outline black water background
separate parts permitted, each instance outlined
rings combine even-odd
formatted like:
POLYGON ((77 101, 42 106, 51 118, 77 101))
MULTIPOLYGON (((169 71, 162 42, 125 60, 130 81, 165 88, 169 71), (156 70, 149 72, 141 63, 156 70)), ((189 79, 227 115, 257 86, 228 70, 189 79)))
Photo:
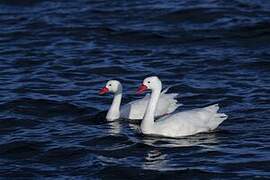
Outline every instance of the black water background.
POLYGON ((143 177, 148 179, 163 178, 256 178, 270 177, 270 124, 269 120, 270 110, 270 61, 270 2, 266 0, 246 0, 218 1, 214 0, 178 1, 151 0, 147 1, 88 1, 84 0, 72 1, 5 0, 0 2, 0 97, 0 177, 43 177, 76 178, 88 177, 97 178, 130 178, 135 179, 143 177), (109 123, 96 114, 108 108, 111 102, 111 96, 99 97, 97 93, 107 80, 114 78, 121 80, 125 93, 124 103, 140 98, 133 93, 147 75, 157 75, 162 79, 164 86, 173 86, 170 91, 180 93, 179 101, 185 105, 178 110, 200 107, 219 102, 221 109, 231 117, 223 123, 216 132, 178 139, 145 137, 140 134, 137 124, 131 124, 125 121, 109 123))

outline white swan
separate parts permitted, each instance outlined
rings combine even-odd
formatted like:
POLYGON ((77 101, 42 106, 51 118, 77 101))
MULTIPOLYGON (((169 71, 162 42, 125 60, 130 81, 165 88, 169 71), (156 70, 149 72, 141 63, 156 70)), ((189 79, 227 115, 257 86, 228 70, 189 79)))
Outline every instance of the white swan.
MULTIPOLYGON (((121 103, 122 95, 122 86, 120 82, 116 80, 111 80, 107 82, 105 87, 104 87, 100 90, 99 94, 104 94, 110 92, 111 92, 115 95, 114 96, 112 104, 107 113, 106 118, 109 121, 113 121, 120 118, 131 119, 135 120, 142 119, 144 115, 150 96, 146 95, 143 99, 136 100, 129 103, 120 107, 121 103)), ((166 90, 162 92, 160 97, 157 103, 158 103, 156 113, 155 112, 155 117, 164 115, 172 112, 181 104, 177 104, 177 100, 175 99, 178 94, 165 94, 167 90, 166 88, 166 90)))
POLYGON ((226 119, 227 119, 227 115, 222 113, 217 112, 219 108, 218 104, 213 105, 202 108, 195 109, 176 113, 170 114, 159 119, 155 121, 154 118, 154 114, 156 110, 157 102, 159 98, 162 87, 162 84, 158 77, 152 76, 144 79, 143 83, 138 89, 137 93, 141 93, 148 89, 152 91, 145 115, 141 123, 140 127, 143 134, 152 135, 156 135, 170 137, 179 137, 191 135, 202 132, 206 132, 212 130, 216 128, 226 119))

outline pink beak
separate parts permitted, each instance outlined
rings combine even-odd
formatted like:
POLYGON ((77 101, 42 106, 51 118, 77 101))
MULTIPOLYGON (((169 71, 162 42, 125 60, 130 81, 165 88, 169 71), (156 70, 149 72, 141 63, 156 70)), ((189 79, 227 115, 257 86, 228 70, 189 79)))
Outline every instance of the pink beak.
POLYGON ((148 89, 146 85, 142 84, 141 84, 136 92, 137 94, 141 94, 142 93, 148 89))
POLYGON ((103 87, 99 92, 99 95, 102 95, 110 91, 109 90, 107 87, 103 87))

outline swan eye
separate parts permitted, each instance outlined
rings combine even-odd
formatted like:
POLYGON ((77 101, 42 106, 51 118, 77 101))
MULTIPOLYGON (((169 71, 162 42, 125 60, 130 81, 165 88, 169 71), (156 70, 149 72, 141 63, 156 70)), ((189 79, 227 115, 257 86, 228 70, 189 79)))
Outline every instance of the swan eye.
POLYGON ((150 83, 150 81, 146 82, 149 83, 150 83))
POLYGON ((111 84, 108 85, 111 86, 111 84))

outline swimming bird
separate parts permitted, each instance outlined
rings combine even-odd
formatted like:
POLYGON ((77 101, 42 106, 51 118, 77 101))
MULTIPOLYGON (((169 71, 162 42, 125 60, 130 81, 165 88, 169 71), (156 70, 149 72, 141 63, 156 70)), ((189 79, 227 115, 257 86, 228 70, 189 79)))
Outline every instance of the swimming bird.
MULTIPOLYGON (((147 104, 151 96, 147 95, 141 99, 130 102, 129 103, 122 106, 121 107, 122 93, 122 86, 120 82, 116 80, 109 80, 106 84, 106 86, 102 88, 99 92, 100 95, 110 92, 114 94, 114 97, 111 105, 107 113, 106 118, 109 121, 113 121, 117 119, 122 118, 134 120, 139 120, 143 119, 147 104)), ((157 105, 156 111, 154 115, 156 117, 164 115, 171 113, 177 108, 182 104, 177 104, 176 96, 177 98, 178 94, 174 93, 170 94, 166 94, 166 93, 168 89, 167 89, 160 93, 161 94, 157 100, 157 105)))
POLYGON ((145 79, 138 89, 136 93, 141 93, 147 90, 151 90, 151 94, 146 110, 145 115, 141 123, 140 128, 142 133, 148 135, 154 135, 170 137, 175 138, 185 136, 192 135, 203 132, 207 132, 216 129, 223 121, 227 119, 227 115, 223 113, 218 113, 219 108, 218 104, 211 105, 206 107, 189 110, 176 113, 169 114, 156 120, 154 119, 157 108, 158 101, 160 97, 162 86, 161 80, 156 76, 152 76, 145 79))

